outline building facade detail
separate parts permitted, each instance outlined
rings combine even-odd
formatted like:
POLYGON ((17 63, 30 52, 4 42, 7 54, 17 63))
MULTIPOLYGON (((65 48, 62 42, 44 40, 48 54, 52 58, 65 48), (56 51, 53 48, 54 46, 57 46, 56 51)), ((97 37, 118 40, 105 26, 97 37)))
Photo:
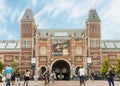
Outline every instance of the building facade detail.
POLYGON ((0 40, 0 61, 4 63, 4 65, 8 65, 6 64, 15 61, 19 64, 20 70, 21 72, 27 69, 31 70, 31 60, 32 58, 36 58, 36 69, 38 74, 43 73, 47 71, 55 71, 58 80, 62 80, 60 79, 66 80, 71 79, 74 74, 78 72, 79 68, 82 67, 88 70, 100 71, 101 67, 102 60, 106 58, 109 59, 111 65, 116 65, 116 59, 120 57, 120 40, 102 40, 101 37, 101 21, 95 9, 91 9, 89 12, 88 18, 86 22, 86 28, 84 29, 47 29, 37 28, 32 10, 30 9, 26 9, 20 22, 20 27, 21 31, 20 32, 21 36, 20 37, 20 41, 14 40, 15 41, 7 40, 0 40), (91 63, 89 65, 88 63, 88 59, 91 59, 91 63))

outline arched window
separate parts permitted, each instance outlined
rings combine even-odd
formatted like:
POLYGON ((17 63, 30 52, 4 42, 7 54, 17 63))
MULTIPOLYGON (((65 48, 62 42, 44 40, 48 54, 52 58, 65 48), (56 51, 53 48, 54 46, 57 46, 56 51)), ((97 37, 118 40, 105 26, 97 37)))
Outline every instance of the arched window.
POLYGON ((80 67, 81 66, 78 66, 75 71, 76 74, 78 74, 80 67))
POLYGON ((47 70, 46 67, 41 67, 41 74, 42 74, 47 70))

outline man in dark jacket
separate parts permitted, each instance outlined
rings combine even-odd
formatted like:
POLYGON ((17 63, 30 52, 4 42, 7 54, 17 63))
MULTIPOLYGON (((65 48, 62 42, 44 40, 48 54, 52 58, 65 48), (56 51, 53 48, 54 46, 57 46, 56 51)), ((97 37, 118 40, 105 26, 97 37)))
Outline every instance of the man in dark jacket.
POLYGON ((112 70, 108 70, 107 74, 105 75, 107 75, 107 79, 109 84, 109 86, 111 86, 112 83, 112 86, 114 86, 114 81, 113 76, 114 78, 115 72, 112 70))

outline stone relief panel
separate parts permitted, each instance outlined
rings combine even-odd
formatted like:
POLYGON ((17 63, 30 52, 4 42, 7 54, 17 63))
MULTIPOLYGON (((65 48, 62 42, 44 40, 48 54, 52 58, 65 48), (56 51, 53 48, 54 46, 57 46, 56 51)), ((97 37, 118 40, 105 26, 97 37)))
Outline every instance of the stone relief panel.
POLYGON ((20 59, 19 55, 15 55, 14 58, 15 61, 19 62, 20 60, 20 59))
POLYGON ((5 60, 8 61, 13 61, 13 57, 10 55, 6 56, 5 55, 5 60))
POLYGON ((76 47, 76 56, 78 56, 82 55, 82 48, 80 47, 76 47))
POLYGON ((46 47, 41 47, 40 50, 40 55, 42 56, 46 56, 47 55, 46 51, 46 47))
POLYGON ((76 57, 76 61, 80 61, 81 62, 82 61, 82 57, 76 57))
POLYGON ((46 57, 40 57, 40 61, 46 61, 46 57))

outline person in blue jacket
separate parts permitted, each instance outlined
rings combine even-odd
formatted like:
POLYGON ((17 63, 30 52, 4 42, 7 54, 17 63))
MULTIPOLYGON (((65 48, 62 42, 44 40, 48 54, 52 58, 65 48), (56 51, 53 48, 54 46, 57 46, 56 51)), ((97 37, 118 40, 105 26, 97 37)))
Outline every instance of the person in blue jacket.
POLYGON ((7 82, 6 86, 10 86, 11 77, 13 69, 12 68, 10 65, 8 65, 5 70, 7 82))

